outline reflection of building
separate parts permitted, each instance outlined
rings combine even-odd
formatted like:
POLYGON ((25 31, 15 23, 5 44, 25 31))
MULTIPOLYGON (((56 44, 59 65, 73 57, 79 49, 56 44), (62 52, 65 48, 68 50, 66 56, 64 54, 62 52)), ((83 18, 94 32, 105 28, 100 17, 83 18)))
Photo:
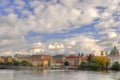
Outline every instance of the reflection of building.
POLYGON ((33 66, 44 66, 45 67, 53 65, 52 64, 52 56, 46 55, 32 55, 32 62, 33 66))
POLYGON ((115 62, 117 61, 120 62, 120 55, 119 50, 115 47, 111 50, 110 55, 107 56, 110 61, 110 66, 115 62))
POLYGON ((81 58, 82 57, 78 56, 71 55, 66 57, 66 61, 69 62, 70 66, 79 66, 81 63, 81 58))

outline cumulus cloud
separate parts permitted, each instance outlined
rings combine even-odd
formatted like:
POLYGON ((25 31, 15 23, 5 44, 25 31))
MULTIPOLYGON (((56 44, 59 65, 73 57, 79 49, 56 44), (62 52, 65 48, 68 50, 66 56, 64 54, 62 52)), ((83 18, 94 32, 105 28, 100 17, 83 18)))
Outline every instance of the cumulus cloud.
POLYGON ((118 34, 120 33, 120 26, 119 28, 120 22, 120 17, 119 12, 120 14, 120 9, 119 5, 120 1, 118 0, 106 0, 108 1, 102 0, 51 0, 47 1, 41 0, 30 0, 27 2, 23 0, 18 1, 16 0, 12 3, 9 0, 5 1, 0 1, 1 2, 0 9, 1 9, 0 14, 0 47, 1 51, 5 51, 10 48, 10 49, 14 51, 23 50, 27 50, 31 49, 31 45, 33 49, 33 53, 42 52, 51 53, 55 54, 56 53, 75 53, 82 52, 89 53, 94 50, 94 53, 99 54, 100 50, 102 50, 103 47, 107 50, 111 48, 108 46, 114 46, 112 45, 120 46, 119 43, 119 38, 118 34), (32 31, 33 32, 45 34, 62 33, 67 33, 72 36, 71 37, 63 39, 55 40, 57 39, 46 40, 46 42, 42 42, 40 40, 46 36, 43 35, 39 35, 39 37, 34 36, 30 38, 30 40, 29 41, 27 37, 27 40, 25 36, 30 34, 28 33, 32 31), (93 26, 93 28, 89 33, 91 34, 88 34, 88 32, 79 33, 81 34, 75 33, 78 35, 73 35, 69 34, 69 31, 80 28, 84 27, 84 25, 89 25, 93 26), (34 42, 40 42, 40 43, 31 43, 31 39, 34 42), (91 24, 95 23, 92 25, 91 24))

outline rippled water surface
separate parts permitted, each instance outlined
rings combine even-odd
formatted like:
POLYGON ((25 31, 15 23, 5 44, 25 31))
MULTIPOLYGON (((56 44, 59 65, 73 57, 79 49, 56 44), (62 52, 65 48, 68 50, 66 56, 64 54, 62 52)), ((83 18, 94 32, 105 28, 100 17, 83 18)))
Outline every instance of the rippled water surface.
POLYGON ((88 71, 71 71, 55 70, 0 70, 0 80, 120 80, 120 72, 116 72, 112 71, 104 72, 88 71))

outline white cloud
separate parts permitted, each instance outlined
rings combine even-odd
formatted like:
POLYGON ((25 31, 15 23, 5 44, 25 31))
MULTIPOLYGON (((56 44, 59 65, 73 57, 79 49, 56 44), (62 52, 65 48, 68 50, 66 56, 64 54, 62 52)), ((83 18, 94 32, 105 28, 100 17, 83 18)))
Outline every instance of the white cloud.
POLYGON ((108 37, 110 38, 114 38, 117 37, 117 34, 114 32, 110 32, 109 34, 108 32, 108 37))
POLYGON ((55 46, 50 44, 48 48, 51 49, 55 49, 55 46))
MULTIPOLYGON (((13 4, 8 7, 9 8, 5 7, 5 12, 6 10, 8 15, 4 15, 4 17, 1 12, 0 15, 0 49, 3 51, 10 48, 13 50, 21 50, 25 48, 26 50, 26 46, 28 49, 30 45, 34 46, 36 45, 41 48, 40 49, 36 49, 35 52, 41 52, 39 51, 45 52, 45 51, 49 53, 49 51, 55 53, 59 52, 62 53, 79 52, 79 51, 88 53, 93 50, 95 50, 96 54, 100 54, 98 52, 103 49, 101 47, 105 48, 112 45, 116 45, 119 46, 119 36, 118 36, 120 28, 119 26, 120 24, 120 15, 119 17, 120 9, 119 5, 120 1, 118 0, 106 0, 108 1, 102 0, 60 0, 59 3, 56 3, 56 0, 51 0, 48 2, 43 1, 45 0, 33 0, 29 1, 28 5, 33 9, 33 11, 29 10, 30 9, 23 7, 27 5, 24 1, 18 1, 16 0, 13 4), (25 36, 31 31, 39 33, 64 33, 70 30, 76 29, 84 26, 81 25, 87 25, 93 23, 95 19, 99 19, 98 23, 94 25, 96 29, 90 32, 85 32, 77 35, 73 35, 71 38, 60 40, 53 40, 42 43, 37 43, 32 45, 26 38, 25 40, 25 36), (101 7, 105 8, 102 13, 101 11, 95 7, 101 7), (96 36, 93 36, 97 33, 98 33, 98 39, 96 39, 96 36), (16 10, 18 10, 21 14, 17 14, 16 10), (98 32, 94 33, 95 30, 98 32), (22 16, 24 17, 19 17, 22 16)), ((43 39, 44 35, 42 36, 36 37, 33 39, 30 40, 36 40, 32 42, 39 42, 38 38, 39 39, 43 39)), ((2 1, 0 7, 2 7, 9 4, 9 2, 7 1, 2 1)))

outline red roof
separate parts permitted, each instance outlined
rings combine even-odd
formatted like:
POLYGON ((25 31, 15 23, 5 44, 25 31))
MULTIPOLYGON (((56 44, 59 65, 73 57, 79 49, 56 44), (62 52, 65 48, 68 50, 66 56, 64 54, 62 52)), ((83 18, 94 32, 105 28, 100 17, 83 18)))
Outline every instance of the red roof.
POLYGON ((63 64, 63 62, 59 61, 55 61, 55 63, 63 64))
POLYGON ((70 55, 70 56, 65 57, 67 58, 82 58, 80 56, 70 55))
POLYGON ((87 60, 89 58, 87 57, 81 57, 81 60, 87 60))

